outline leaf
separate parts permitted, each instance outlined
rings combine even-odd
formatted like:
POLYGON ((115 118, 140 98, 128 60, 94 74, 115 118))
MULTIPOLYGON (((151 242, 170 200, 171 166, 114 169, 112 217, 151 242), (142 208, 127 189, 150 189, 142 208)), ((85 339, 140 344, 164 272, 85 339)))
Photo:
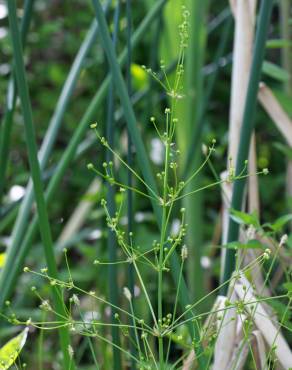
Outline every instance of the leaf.
POLYGON ((273 223, 268 223, 263 225, 263 226, 268 227, 274 231, 275 232, 281 231, 281 230, 285 225, 287 223, 291 221, 292 221, 292 214, 288 214, 279 218, 273 223))
POLYGON ((283 284, 283 286, 288 292, 290 295, 292 292, 292 282, 287 282, 283 284))
POLYGON ((0 269, 4 267, 6 257, 6 253, 0 253, 0 269))
POLYGON ((286 39, 272 39, 267 41, 266 46, 268 48, 287 48, 291 47, 292 44, 290 40, 286 39))
POLYGON ((8 341, 0 350, 0 362, 1 370, 5 370, 8 369, 14 364, 26 341, 28 332, 28 328, 26 328, 19 334, 15 337, 8 341))
POLYGON ((290 76, 288 72, 282 68, 275 64, 267 61, 264 61, 262 69, 262 72, 268 76, 277 80, 281 82, 285 82, 289 80, 290 78, 290 76))
POLYGON ((272 145, 277 149, 283 154, 290 160, 292 160, 292 148, 291 148, 287 145, 282 144, 282 143, 277 142, 272 145))
POLYGON ((274 299, 276 300, 271 300, 267 302, 277 315, 278 319, 283 323, 285 323, 289 321, 291 317, 291 313, 290 310, 287 310, 287 305, 278 300, 274 299))
POLYGON ((283 109, 286 111, 290 118, 291 116, 292 118, 292 108, 291 99, 290 95, 286 92, 282 90, 275 88, 273 88, 273 92, 283 109))
POLYGON ((238 241, 231 242, 226 244, 222 246, 223 248, 234 249, 263 249, 263 246, 261 242, 255 239, 251 239, 253 240, 250 240, 246 243, 242 243, 238 241))
POLYGON ((230 216, 232 220, 239 224, 250 225, 254 226, 254 227, 258 228, 260 225, 257 214, 254 212, 250 214, 239 211, 234 209, 230 209, 230 216))

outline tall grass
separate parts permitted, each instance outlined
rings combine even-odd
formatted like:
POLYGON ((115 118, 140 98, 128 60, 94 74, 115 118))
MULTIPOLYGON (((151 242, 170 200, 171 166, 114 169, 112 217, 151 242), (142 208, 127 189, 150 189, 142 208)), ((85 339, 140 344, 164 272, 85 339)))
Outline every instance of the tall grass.
MULTIPOLYGON (((5 112, 2 123, 1 127, 0 144, 0 202, 2 199, 4 189, 5 178, 8 162, 11 135, 12 123, 13 116, 15 108, 16 100, 16 91, 15 80, 13 76, 9 81, 6 102, 5 112)), ((26 0, 24 7, 24 12, 20 27, 20 34, 22 46, 25 47, 26 39, 30 24, 33 10, 34 0, 26 0)))
MULTIPOLYGON (((15 1, 10 1, 8 5, 10 29, 12 39, 13 53, 15 65, 15 73, 17 84, 23 115, 28 155, 33 182, 33 186, 39 218, 39 227, 42 240, 44 247, 44 252, 49 273, 53 278, 57 279, 58 274, 53 248, 53 244, 43 190, 40 167, 37 156, 37 149, 33 124, 32 112, 28 88, 26 80, 21 41, 16 12, 16 5, 15 1)), ((68 327, 59 328, 60 341, 63 354, 63 368, 66 369, 69 363, 72 369, 74 369, 74 365, 68 351, 68 347, 70 342, 68 327)), ((57 316, 65 317, 65 308, 60 295, 60 291, 58 287, 53 287, 52 291, 57 312, 57 316)))
MULTIPOLYGON (((193 1, 190 5, 190 37, 188 50, 186 54, 186 74, 185 78, 186 92, 186 96, 183 117, 186 123, 184 132, 181 133, 187 146, 191 149, 192 143, 189 138, 196 137, 197 142, 192 151, 192 157, 189 162, 189 165, 192 169, 198 167, 202 159, 201 152, 203 126, 200 121, 200 115, 204 98, 204 78, 201 72, 204 64, 207 39, 206 18, 208 11, 209 1, 193 1)), ((189 247, 190 257, 188 261, 188 281, 191 288, 190 296, 192 300, 197 300, 203 297, 205 292, 203 273, 201 263, 201 259, 203 252, 204 229, 202 223, 204 200, 204 194, 196 194, 191 199, 186 201, 191 202, 186 209, 186 222, 190 225, 194 225, 196 231, 188 234, 186 241, 189 247), (195 280, 198 283, 194 284, 195 280)), ((200 174, 185 189, 186 193, 195 188, 201 186, 200 174)), ((182 158, 182 168, 184 168, 188 158, 182 158)), ((191 171, 188 171, 187 177, 191 175, 191 171)))

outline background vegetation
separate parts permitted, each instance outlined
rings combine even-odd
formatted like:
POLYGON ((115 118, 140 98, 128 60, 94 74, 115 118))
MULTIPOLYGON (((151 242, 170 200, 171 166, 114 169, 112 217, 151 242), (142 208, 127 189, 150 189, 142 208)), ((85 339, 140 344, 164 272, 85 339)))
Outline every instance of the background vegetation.
MULTIPOLYGON (((26 331, 13 347, 8 361, 0 351, 0 360, 18 368, 41 369, 66 369, 177 368, 209 368, 219 357, 215 344, 219 329, 211 344, 206 339, 208 334, 203 327, 207 314, 211 312, 218 293, 207 295, 230 277, 222 256, 223 249, 232 260, 235 252, 256 251, 255 259, 270 250, 273 256, 272 262, 261 260, 262 283, 249 272, 245 276, 255 287, 259 298, 270 296, 267 311, 281 330, 287 347, 283 346, 288 366, 282 363, 272 343, 263 336, 267 357, 262 368, 250 350, 242 366, 221 363, 221 369, 291 368, 291 284, 292 133, 291 76, 291 0, 262 1, 252 10, 256 2, 250 1, 250 14, 239 13, 240 1, 228 3, 223 1, 144 0, 106 1, 103 5, 108 27, 102 28, 98 1, 58 1, 28 0, 16 2, 18 20, 24 51, 17 54, 17 24, 13 22, 13 0, 9 6, 9 16, 6 2, 0 2, 0 116, 1 120, 0 133, 0 294, 1 322, 0 343, 4 344, 27 326, 29 330, 25 345, 17 359, 26 331), (136 357, 137 347, 129 338, 135 338, 134 328, 111 326, 110 322, 130 325, 126 315, 116 318, 117 311, 105 303, 90 299, 95 295, 132 313, 124 287, 128 287, 137 317, 141 317, 152 327, 151 314, 136 270, 127 263, 114 263, 125 258, 108 226, 115 211, 120 205, 123 194, 91 169, 104 172, 103 163, 114 161, 116 182, 133 185, 146 194, 147 189, 101 142, 91 124, 97 122, 98 135, 105 136, 111 147, 152 187, 151 176, 161 172, 165 162, 164 147, 149 119, 154 116, 163 134, 166 110, 175 100, 178 123, 174 140, 181 154, 172 160, 177 163, 179 179, 188 178, 204 161, 214 138, 216 143, 212 156, 186 188, 185 193, 200 188, 208 188, 175 203, 169 228, 171 236, 180 230, 181 207, 186 209, 187 233, 176 252, 180 261, 182 245, 188 246, 188 256, 182 274, 173 261, 169 268, 176 277, 176 283, 167 272, 162 287, 164 316, 180 301, 179 313, 183 313, 189 304, 206 297, 196 308, 197 314, 204 314, 199 322, 199 334, 189 334, 187 323, 172 331, 163 342, 167 353, 167 339, 171 337, 171 349, 167 364, 161 360, 159 342, 155 337, 148 340, 158 362, 140 360, 137 364, 117 349, 118 345, 136 357), (255 160, 248 159, 256 167, 249 167, 248 198, 243 204, 242 213, 233 213, 233 219, 225 218, 227 208, 241 208, 242 198, 237 206, 224 198, 232 186, 244 183, 236 180, 248 156, 250 139, 240 128, 241 120, 255 130, 255 160), (75 305, 84 321, 99 320, 106 324, 93 336, 83 328, 66 325, 60 330, 41 330, 42 325, 55 321, 46 304, 54 299, 54 310, 62 316, 75 305), (176 67, 182 48, 184 52, 183 88, 176 91, 179 96, 171 97, 171 89, 164 90, 156 80, 158 75, 166 86, 164 70, 172 87, 178 74, 176 67), (259 244, 248 244, 244 237, 226 235, 229 222, 253 232, 259 244), (227 168, 232 185, 224 183, 213 186, 227 168), (81 289, 73 293, 57 279, 72 282, 81 289), (29 95, 21 81, 22 55, 29 95), (251 34, 250 50, 241 50, 243 40, 251 34), (115 56, 111 53, 114 49, 120 58, 124 86, 115 56), (232 110, 241 115, 238 127, 232 116, 232 110), (247 30, 245 36, 240 35, 240 18, 247 30), (180 26, 185 18, 188 25, 185 36, 180 26), (107 38, 108 30, 113 38, 112 49, 107 38), (281 252, 276 248, 285 233, 287 238, 282 239, 281 252), (252 63, 254 81, 248 79, 252 63), (108 208, 101 207, 101 199, 106 199, 108 208), (261 85, 258 104, 258 81, 266 83, 261 85), (39 151, 39 170, 34 151, 39 151), (249 83, 249 104, 245 92, 249 83), (182 276, 186 280, 185 286, 178 280, 182 276), (200 356, 192 358, 192 348, 200 356), (150 167, 143 158, 144 153, 149 159, 150 167), (245 56, 248 70, 243 70, 245 56), (28 127, 35 129, 35 139, 28 127), (252 17, 256 35, 254 43, 252 17), (33 194, 31 176, 36 190, 33 194), (265 60, 261 64, 261 50, 265 60)), ((160 219, 148 198, 130 191, 119 216, 120 228, 133 234, 133 243, 142 254, 153 248, 153 241, 168 240, 159 229, 160 219)), ((158 286, 152 270, 141 262, 140 271, 155 311, 159 311, 158 286)), ((249 345, 253 339, 246 334, 249 345)))

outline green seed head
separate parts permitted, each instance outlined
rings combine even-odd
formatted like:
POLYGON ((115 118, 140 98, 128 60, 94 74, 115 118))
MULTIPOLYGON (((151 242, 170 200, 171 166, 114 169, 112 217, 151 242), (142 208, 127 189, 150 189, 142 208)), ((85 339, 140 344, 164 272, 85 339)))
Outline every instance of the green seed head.
POLYGON ((95 129, 97 127, 97 123, 95 122, 96 123, 92 123, 90 126, 91 129, 95 129))
POLYGON ((268 168, 264 168, 262 172, 263 172, 264 175, 268 175, 269 173, 269 172, 268 168))
POLYGON ((88 163, 87 165, 87 169, 90 170, 94 169, 94 165, 92 163, 88 163))

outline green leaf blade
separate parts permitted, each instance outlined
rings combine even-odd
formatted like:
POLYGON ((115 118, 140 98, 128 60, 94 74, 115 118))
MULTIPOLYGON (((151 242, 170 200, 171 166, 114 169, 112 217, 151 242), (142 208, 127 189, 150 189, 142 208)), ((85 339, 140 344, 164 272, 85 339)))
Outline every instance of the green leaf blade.
POLYGON ((284 69, 273 63, 266 61, 264 61, 262 69, 262 72, 268 76, 281 82, 286 82, 290 80, 290 74, 284 69))
POLYGON ((22 332, 15 337, 8 341, 0 350, 0 365, 2 370, 4 370, 8 369, 14 364, 22 349, 25 344, 27 338, 28 332, 28 328, 25 328, 22 332))

